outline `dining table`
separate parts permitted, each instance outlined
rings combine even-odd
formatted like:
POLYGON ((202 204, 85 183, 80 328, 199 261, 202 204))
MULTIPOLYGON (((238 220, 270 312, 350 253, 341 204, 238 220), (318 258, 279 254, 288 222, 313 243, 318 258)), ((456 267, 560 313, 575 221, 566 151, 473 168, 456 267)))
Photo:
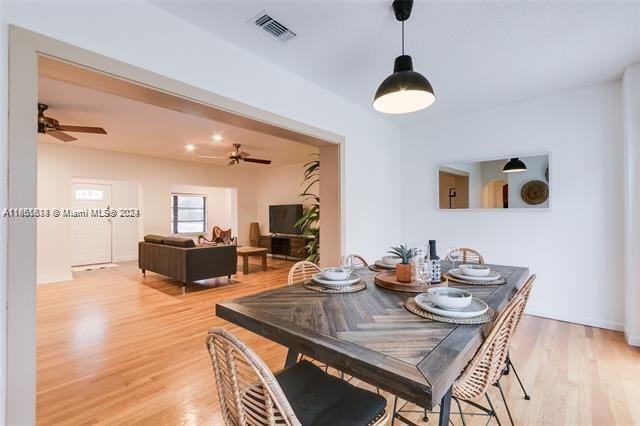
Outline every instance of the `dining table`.
MULTIPOLYGON (((453 385, 482 343, 492 323, 477 325, 464 325, 433 321, 416 315, 405 309, 404 302, 414 294, 385 289, 375 285, 374 278, 377 273, 368 268, 361 268, 353 271, 367 283, 366 289, 353 293, 329 294, 313 291, 300 284, 286 286, 216 304, 217 316, 288 348, 285 367, 297 362, 300 353, 428 410, 432 410, 439 404, 439 425, 448 425, 453 385)), ((449 282, 447 286, 466 289, 497 312, 501 311, 528 277, 529 271, 527 267, 488 265, 506 279, 506 283, 498 285, 472 285, 449 282)), ((443 274, 453 266, 446 261, 442 261, 443 274)))

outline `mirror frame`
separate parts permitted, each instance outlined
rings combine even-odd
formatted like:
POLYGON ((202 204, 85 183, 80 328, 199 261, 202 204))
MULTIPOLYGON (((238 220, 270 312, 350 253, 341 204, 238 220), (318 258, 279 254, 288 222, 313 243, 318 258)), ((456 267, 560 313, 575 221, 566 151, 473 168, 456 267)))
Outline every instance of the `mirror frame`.
POLYGON ((554 176, 552 164, 552 153, 548 151, 519 154, 512 154, 500 156, 485 157, 480 159, 441 161, 437 162, 435 166, 435 192, 433 198, 434 207, 437 212, 528 212, 548 212, 552 210, 553 205, 554 191, 555 185, 551 185, 551 177, 554 176), (454 163, 472 163, 494 161, 517 157, 522 158, 538 156, 544 155, 548 156, 548 164, 550 178, 548 183, 549 189, 549 207, 543 207, 506 208, 476 208, 454 209, 441 209, 439 205, 439 172, 441 166, 454 163))

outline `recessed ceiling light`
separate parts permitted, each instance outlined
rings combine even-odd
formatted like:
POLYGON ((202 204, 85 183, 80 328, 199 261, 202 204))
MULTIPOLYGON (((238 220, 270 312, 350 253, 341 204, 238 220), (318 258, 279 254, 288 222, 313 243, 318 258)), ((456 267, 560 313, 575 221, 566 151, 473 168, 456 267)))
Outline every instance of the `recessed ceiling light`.
POLYGON ((222 137, 220 134, 214 134, 212 137, 213 140, 217 142, 222 141, 223 138, 222 137))
POLYGON ((195 150, 195 146, 191 144, 190 144, 186 146, 186 150, 190 152, 193 152, 195 150))

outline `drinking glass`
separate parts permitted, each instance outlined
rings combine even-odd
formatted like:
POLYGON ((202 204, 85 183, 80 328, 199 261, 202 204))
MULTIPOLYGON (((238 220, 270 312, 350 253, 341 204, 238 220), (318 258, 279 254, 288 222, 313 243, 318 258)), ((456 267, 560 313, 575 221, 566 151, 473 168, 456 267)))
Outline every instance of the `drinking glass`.
POLYGON ((414 250, 414 258, 417 258, 420 263, 421 263, 428 257, 429 253, 429 248, 428 244, 418 244, 414 250))
POLYGON ((416 280, 417 284, 421 286, 421 291, 424 293, 426 290, 426 286, 430 285, 432 276, 431 263, 430 261, 425 261, 420 263, 416 267, 416 280))
POLYGON ((460 258, 460 254, 461 256, 460 250, 456 247, 449 247, 449 257, 451 261, 452 265, 452 269, 456 269, 456 262, 461 259, 460 258))
POLYGON ((345 255, 347 256, 342 256, 341 261, 341 268, 346 271, 350 276, 355 268, 355 264, 354 259, 352 255, 345 255))

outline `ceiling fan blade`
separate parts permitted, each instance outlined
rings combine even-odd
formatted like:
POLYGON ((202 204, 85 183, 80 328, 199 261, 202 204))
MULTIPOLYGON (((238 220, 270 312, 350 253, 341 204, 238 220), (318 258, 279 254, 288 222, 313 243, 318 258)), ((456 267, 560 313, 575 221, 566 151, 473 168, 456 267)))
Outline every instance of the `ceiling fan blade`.
POLYGON ((68 125, 58 125, 58 129, 62 131, 73 132, 91 133, 96 134, 108 134, 103 128, 97 127, 76 126, 68 125))
POLYGON ((214 159, 228 159, 228 157, 224 156, 214 156, 202 155, 198 155, 199 158, 214 159))
POLYGON ((267 160, 251 158, 244 158, 243 161, 248 162, 263 164, 271 164, 271 160, 267 160))
POLYGON ((250 154, 244 151, 242 151, 238 153, 237 156, 244 160, 246 158, 250 156, 250 154))
POLYGON ((56 130, 52 131, 47 131, 46 133, 56 138, 65 142, 69 142, 77 140, 78 139, 74 137, 63 132, 56 130))

